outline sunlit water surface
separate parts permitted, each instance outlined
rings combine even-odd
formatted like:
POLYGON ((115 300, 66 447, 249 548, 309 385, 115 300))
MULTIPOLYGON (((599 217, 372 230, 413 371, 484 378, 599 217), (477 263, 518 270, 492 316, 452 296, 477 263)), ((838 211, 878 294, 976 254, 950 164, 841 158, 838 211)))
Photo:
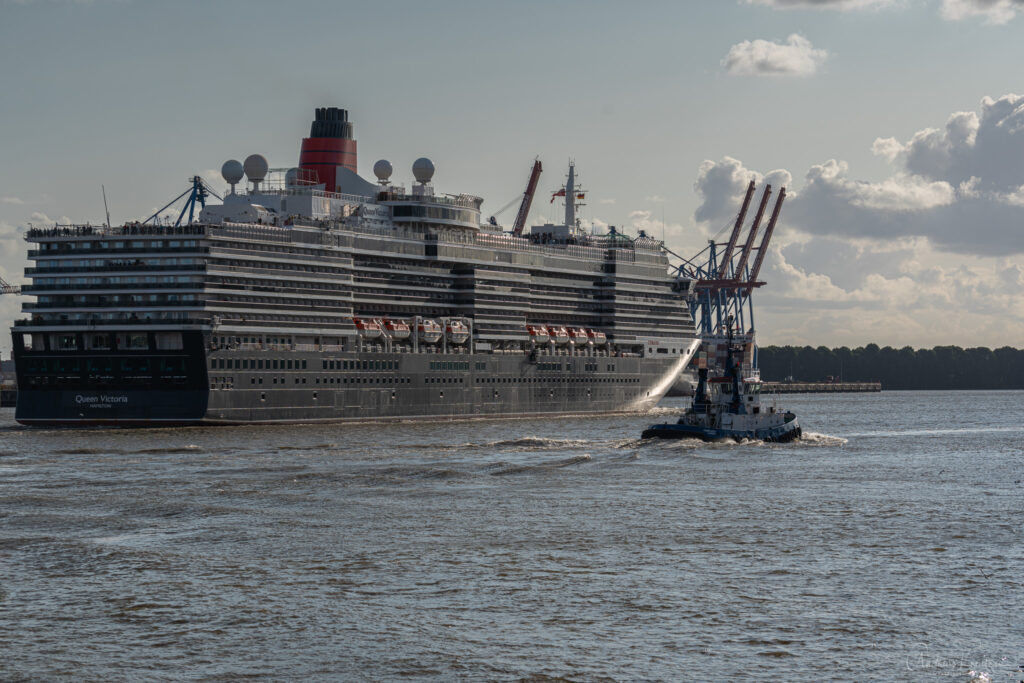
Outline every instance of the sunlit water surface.
POLYGON ((16 426, 11 409, 0 412, 0 678, 7 680, 265 679, 666 680, 1019 680, 1024 662, 1024 392, 784 396, 780 404, 799 413, 806 439, 789 445, 640 442, 643 427, 671 417, 683 400, 669 400, 652 415, 603 418, 151 430, 35 431, 16 426))

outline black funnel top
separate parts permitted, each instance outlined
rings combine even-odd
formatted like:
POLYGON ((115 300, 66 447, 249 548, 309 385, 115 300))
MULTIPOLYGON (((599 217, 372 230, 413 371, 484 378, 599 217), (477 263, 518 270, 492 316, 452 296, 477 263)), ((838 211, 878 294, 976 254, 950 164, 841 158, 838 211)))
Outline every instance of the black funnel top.
POLYGON ((353 139, 353 126, 348 120, 348 114, 347 110, 334 107, 316 108, 315 118, 311 125, 310 138, 332 138, 353 139))

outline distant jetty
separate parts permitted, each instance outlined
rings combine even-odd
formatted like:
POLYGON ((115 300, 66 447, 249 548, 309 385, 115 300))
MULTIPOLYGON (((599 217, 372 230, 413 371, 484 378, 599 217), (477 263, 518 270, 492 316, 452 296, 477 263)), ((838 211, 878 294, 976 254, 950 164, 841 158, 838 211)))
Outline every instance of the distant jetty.
POLYGON ((762 391, 770 393, 842 393, 865 392, 882 392, 881 382, 763 382, 762 391))

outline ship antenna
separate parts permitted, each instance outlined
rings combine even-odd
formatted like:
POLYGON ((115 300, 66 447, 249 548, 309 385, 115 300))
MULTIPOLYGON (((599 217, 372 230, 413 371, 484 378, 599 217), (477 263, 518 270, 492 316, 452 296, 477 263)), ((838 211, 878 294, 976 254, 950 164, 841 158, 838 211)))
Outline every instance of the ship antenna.
POLYGON ((103 196, 106 219, 106 226, 108 229, 111 227, 110 216, 105 193, 105 186, 101 185, 102 192, 103 196))

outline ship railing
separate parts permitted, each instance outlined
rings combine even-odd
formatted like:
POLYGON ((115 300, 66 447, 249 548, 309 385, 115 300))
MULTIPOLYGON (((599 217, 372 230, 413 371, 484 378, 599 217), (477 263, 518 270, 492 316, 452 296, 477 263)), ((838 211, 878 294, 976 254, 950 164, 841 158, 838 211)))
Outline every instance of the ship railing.
POLYGON ((259 203, 258 199, 259 195, 270 195, 293 196, 301 195, 319 197, 354 203, 364 203, 373 202, 374 197, 354 194, 332 192, 301 186, 291 186, 280 184, 267 185, 265 181, 258 192, 239 193, 239 196, 253 197, 254 203, 259 203))
POLYGON ((168 271, 172 272, 187 271, 205 271, 206 265, 188 265, 184 264, 174 265, 139 265, 129 262, 111 262, 103 265, 91 266, 61 267, 41 267, 25 268, 25 276, 48 274, 57 274, 87 272, 118 271, 168 271))
POLYGON ((245 223, 237 223, 224 221, 211 236, 233 237, 245 240, 256 240, 282 242, 293 242, 293 234, 289 229, 270 225, 256 225, 245 223))
POLYGON ((126 224, 122 226, 95 226, 88 224, 83 225, 69 224, 65 225, 59 224, 49 228, 31 227, 25 234, 25 240, 34 241, 40 238, 53 237, 93 237, 143 235, 205 235, 207 226, 203 224, 191 224, 175 226, 171 225, 145 224, 136 222, 126 224))
POLYGON ((112 319, 96 319, 38 320, 34 319, 30 320, 23 319, 14 321, 15 327, 32 326, 72 326, 76 327, 107 326, 165 325, 179 325, 183 326, 200 325, 210 325, 210 320, 203 318, 141 318, 128 316, 112 319))
POLYGON ((114 253, 119 255, 124 254, 157 253, 161 254, 165 253, 177 255, 184 254, 197 254, 201 255, 209 253, 209 248, 196 246, 190 247, 152 246, 132 248, 126 248, 116 247, 112 249, 108 246, 96 246, 88 248, 81 248, 81 243, 73 251, 69 250, 30 249, 27 253, 28 258, 33 259, 53 257, 76 257, 82 255, 108 255, 114 253))
POLYGON ((84 290, 111 290, 119 293, 123 290, 141 290, 178 289, 190 289, 201 290, 205 287, 203 282, 180 283, 122 283, 82 284, 40 285, 22 285, 22 293, 31 293, 57 291, 66 292, 84 290))
POLYGON ((482 199, 471 195, 458 195, 454 196, 440 195, 442 196, 428 195, 403 194, 392 192, 380 192, 377 196, 377 200, 383 202, 412 202, 428 204, 438 204, 478 210, 482 199))

